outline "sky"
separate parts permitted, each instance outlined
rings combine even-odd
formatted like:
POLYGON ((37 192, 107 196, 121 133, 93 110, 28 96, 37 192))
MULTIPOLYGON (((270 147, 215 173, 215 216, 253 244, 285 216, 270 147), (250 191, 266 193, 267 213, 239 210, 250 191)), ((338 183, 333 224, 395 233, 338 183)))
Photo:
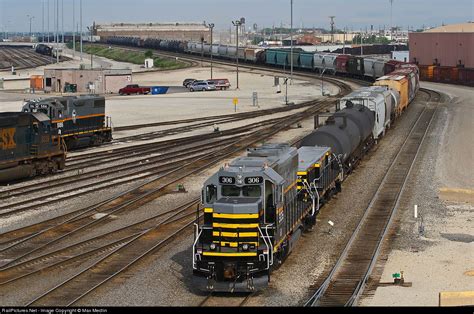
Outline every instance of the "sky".
MULTIPOLYGON (((202 22, 215 23, 217 29, 226 30, 232 25, 231 21, 245 17, 247 27, 257 24, 258 28, 284 25, 290 26, 290 0, 124 0, 82 0, 84 29, 94 21, 103 23, 114 22, 202 22)), ((390 26, 390 0, 294 0, 293 9, 294 28, 305 27, 321 27, 329 29, 329 16, 335 16, 336 28, 363 29, 372 27, 376 29, 390 26)), ((393 24, 405 28, 420 28, 424 26, 438 26, 444 24, 460 23, 474 20, 474 0, 393 0, 393 24)), ((50 3, 50 30, 54 29, 54 3, 64 3, 64 27, 66 31, 72 30, 73 24, 72 4, 76 3, 76 24, 79 23, 79 0, 0 0, 0 31, 9 31, 28 32, 30 24, 27 15, 34 17, 31 21, 33 31, 41 31, 43 26, 42 6, 50 3)), ((47 10, 45 9, 44 26, 47 30, 47 10)), ((59 23, 61 28, 61 17, 59 23)))

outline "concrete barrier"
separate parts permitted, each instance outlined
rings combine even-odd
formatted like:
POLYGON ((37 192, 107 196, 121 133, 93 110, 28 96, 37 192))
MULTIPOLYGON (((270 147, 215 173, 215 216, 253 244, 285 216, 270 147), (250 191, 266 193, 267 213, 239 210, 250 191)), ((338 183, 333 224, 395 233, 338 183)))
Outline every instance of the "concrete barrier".
POLYGON ((440 292, 439 297, 439 306, 474 306, 474 291, 462 291, 458 292, 440 292))

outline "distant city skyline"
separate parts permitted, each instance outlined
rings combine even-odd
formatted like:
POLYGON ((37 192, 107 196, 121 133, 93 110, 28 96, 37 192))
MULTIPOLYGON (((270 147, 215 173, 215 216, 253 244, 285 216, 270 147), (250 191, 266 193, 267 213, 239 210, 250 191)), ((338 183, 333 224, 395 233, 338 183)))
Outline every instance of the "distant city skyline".
MULTIPOLYGON (((119 22, 213 22, 218 30, 226 30, 230 28, 233 20, 245 17, 247 30, 257 23, 258 29, 284 26, 289 28, 290 20, 290 0, 241 0, 232 2, 211 0, 194 1, 190 0, 136 0, 132 2, 123 0, 83 0, 83 31, 94 22, 102 23, 119 22)), ((330 28, 329 15, 335 15, 335 27, 341 30, 345 27, 356 30, 373 27, 377 29, 390 27, 390 0, 358 0, 354 1, 340 0, 325 1, 315 0, 294 0, 294 28, 330 28)), ((474 0, 458 0, 454 1, 438 0, 424 0, 420 1, 406 0, 393 0, 393 25, 405 29, 409 27, 416 29, 426 26, 438 26, 442 24, 461 23, 474 20, 474 0)), ((0 31, 19 32, 29 33, 30 21, 27 15, 35 17, 31 20, 33 32, 41 32, 43 20, 42 13, 42 2, 48 3, 48 0, 0 0, 0 31)), ((58 0, 59 4, 64 3, 64 28, 66 32, 72 31, 72 0, 58 0)), ((57 0, 50 0, 50 33, 55 29, 55 16, 54 5, 57 0)), ((79 0, 75 0, 76 8, 76 23, 79 23, 79 0)), ((47 29, 47 13, 45 12, 44 28, 47 29)), ((58 28, 62 28, 60 15, 58 28)))

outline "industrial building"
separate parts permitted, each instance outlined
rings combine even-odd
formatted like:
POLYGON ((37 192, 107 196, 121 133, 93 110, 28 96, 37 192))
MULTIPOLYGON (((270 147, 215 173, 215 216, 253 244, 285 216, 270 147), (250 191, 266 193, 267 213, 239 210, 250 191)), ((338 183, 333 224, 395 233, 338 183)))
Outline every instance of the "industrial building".
POLYGON ((101 24, 93 24, 94 35, 100 36, 101 39, 105 39, 109 37, 138 37, 142 39, 153 38, 166 40, 200 41, 203 37, 205 42, 210 42, 210 29, 203 23, 181 23, 178 22, 174 23, 123 23, 101 24))
POLYGON ((132 82, 132 73, 131 69, 74 69, 60 68, 56 69, 44 69, 44 92, 55 92, 60 93, 70 91, 67 86, 76 85, 74 91, 78 93, 92 93, 101 94, 118 93, 118 90, 132 82))
POLYGON ((423 32, 409 34, 410 61, 423 66, 428 66, 432 65, 446 67, 457 67, 474 68, 474 21, 468 23, 449 25, 436 28, 423 32))

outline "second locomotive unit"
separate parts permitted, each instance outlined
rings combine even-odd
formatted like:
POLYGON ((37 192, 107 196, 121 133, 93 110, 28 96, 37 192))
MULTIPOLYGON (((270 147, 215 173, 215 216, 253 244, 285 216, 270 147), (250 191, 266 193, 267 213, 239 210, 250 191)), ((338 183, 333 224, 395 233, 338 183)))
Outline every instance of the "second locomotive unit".
POLYGON ((23 107, 23 112, 41 112, 47 115, 51 119, 51 123, 56 126, 68 149, 99 145, 105 142, 110 142, 112 139, 112 131, 110 118, 105 116, 105 99, 103 96, 89 95, 83 95, 79 96, 73 96, 57 97, 27 101, 23 107))

